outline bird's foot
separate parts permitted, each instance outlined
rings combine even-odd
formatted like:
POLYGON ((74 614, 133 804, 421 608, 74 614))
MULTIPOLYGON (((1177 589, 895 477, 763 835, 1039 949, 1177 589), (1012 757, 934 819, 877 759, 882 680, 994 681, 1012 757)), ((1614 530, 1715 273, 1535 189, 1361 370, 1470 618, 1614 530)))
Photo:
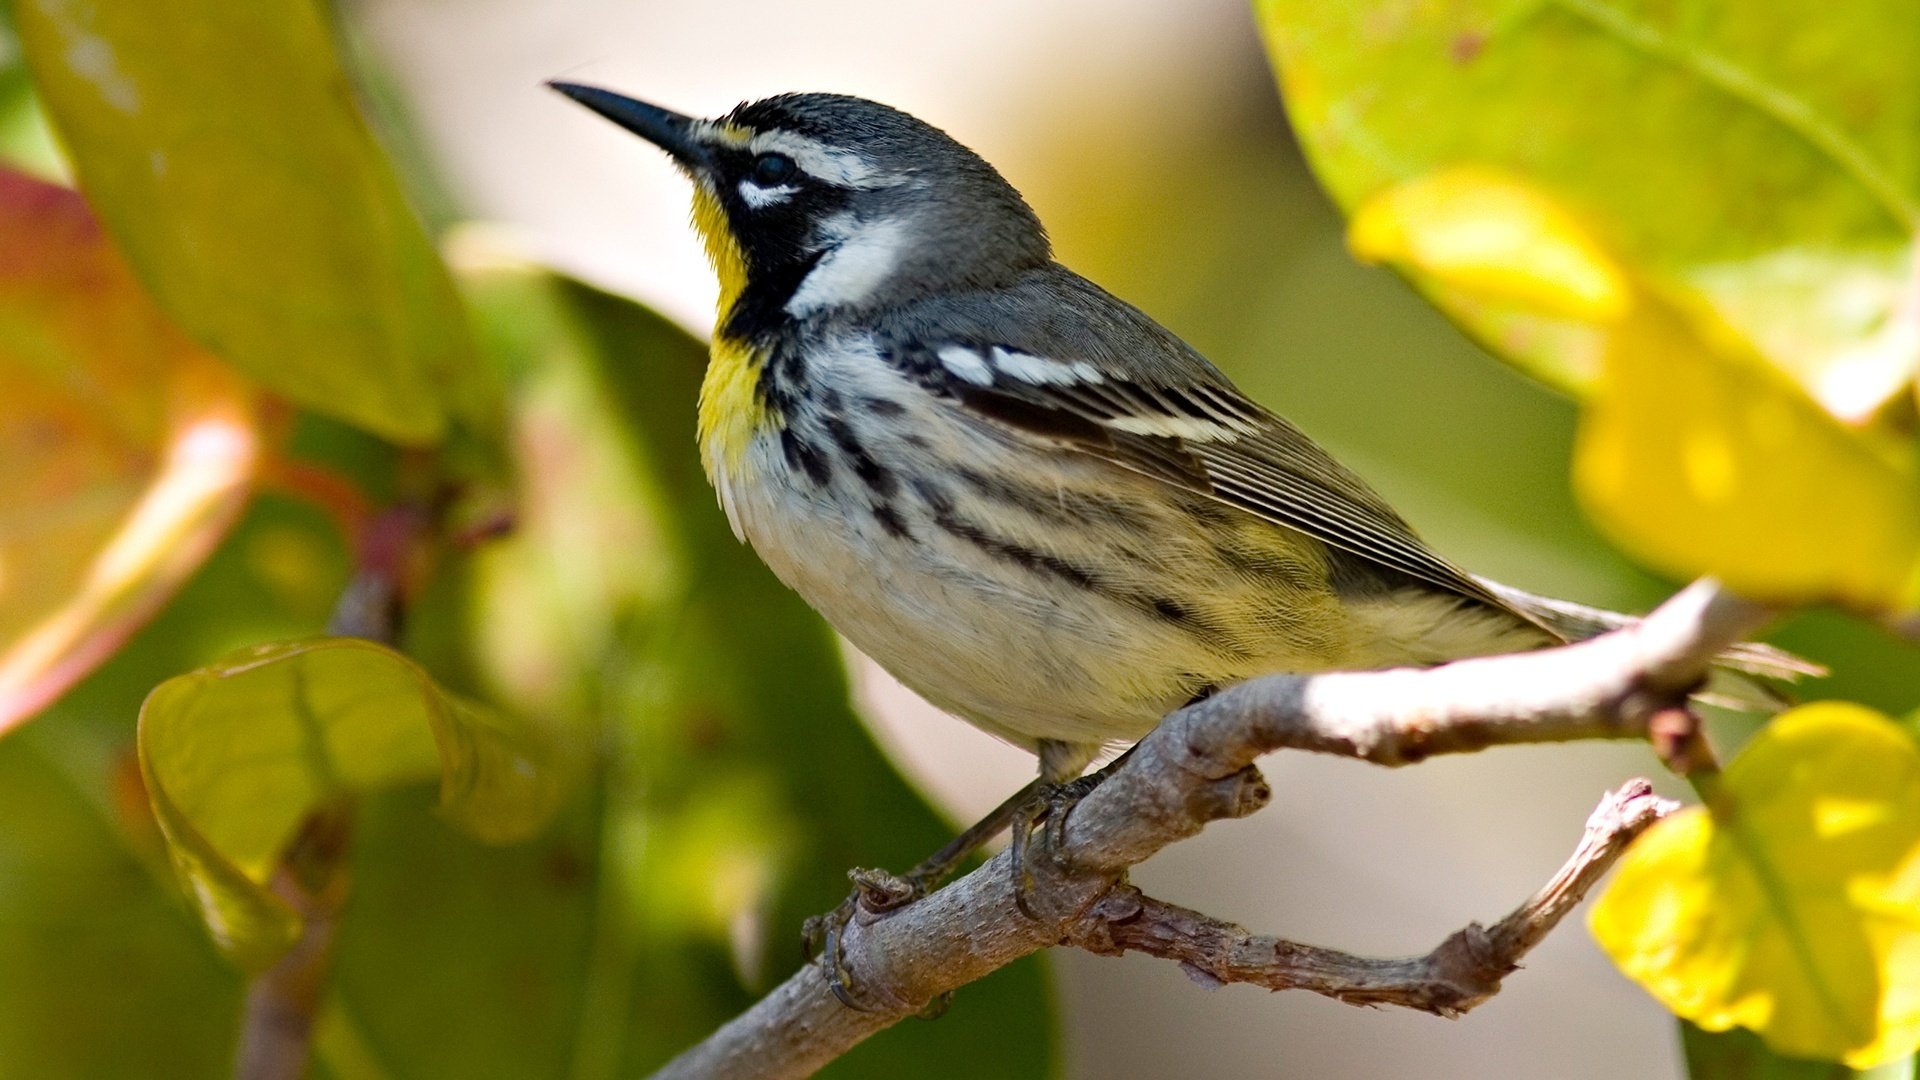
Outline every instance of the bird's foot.
MULTIPOLYGON (((900 876, 881 869, 855 868, 847 873, 855 888, 834 910, 808 918, 803 925, 803 949, 808 960, 819 962, 829 990, 843 1006, 863 1013, 876 1010, 861 1000, 844 952, 844 933, 857 914, 882 915, 905 907, 927 894, 938 881, 918 872, 900 876)), ((952 997, 950 992, 935 997, 918 1015, 929 1020, 943 1014, 952 997)))
POLYGON ((1014 901, 1019 911, 1029 919, 1038 919, 1032 902, 1037 885, 1037 861, 1043 859, 1054 869, 1064 868, 1065 830, 1071 810, 1098 786, 1108 773, 1105 769, 1061 783, 1043 786, 1019 811, 1011 827, 1009 851, 1014 883, 1014 901))

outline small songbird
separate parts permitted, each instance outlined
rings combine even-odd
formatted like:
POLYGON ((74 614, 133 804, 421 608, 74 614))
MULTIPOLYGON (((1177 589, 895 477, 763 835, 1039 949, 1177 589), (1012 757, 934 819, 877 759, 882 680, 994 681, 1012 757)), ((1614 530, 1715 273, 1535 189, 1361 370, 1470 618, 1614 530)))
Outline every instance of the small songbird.
MULTIPOLYGON (((695 119, 594 87, 556 83, 555 89, 665 150, 694 183, 693 218, 720 279, 719 315, 698 410, 703 463, 737 535, 852 643, 932 703, 1038 755, 1043 783, 1073 779, 1107 745, 1137 741, 1171 710, 1254 675, 1417 665, 1556 645, 1628 623, 1627 617, 1532 595, 1468 573, 1431 550, 1378 494, 1290 423, 1242 394, 1216 367, 1152 319, 1056 262, 1038 217, 994 167, 941 131, 891 107, 855 97, 805 92, 744 104, 717 120, 695 119)), ((1765 646, 1740 646, 1723 663, 1757 676, 1788 678, 1807 667, 1765 646)))

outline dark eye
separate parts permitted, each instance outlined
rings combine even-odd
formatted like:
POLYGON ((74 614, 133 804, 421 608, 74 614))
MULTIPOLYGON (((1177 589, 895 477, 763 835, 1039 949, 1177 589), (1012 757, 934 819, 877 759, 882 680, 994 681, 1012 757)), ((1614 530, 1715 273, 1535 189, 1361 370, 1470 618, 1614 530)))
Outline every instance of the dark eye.
POLYGON ((795 162, 788 156, 776 153, 758 155, 753 165, 752 179, 756 184, 765 187, 773 187, 781 185, 793 177, 798 170, 795 162))

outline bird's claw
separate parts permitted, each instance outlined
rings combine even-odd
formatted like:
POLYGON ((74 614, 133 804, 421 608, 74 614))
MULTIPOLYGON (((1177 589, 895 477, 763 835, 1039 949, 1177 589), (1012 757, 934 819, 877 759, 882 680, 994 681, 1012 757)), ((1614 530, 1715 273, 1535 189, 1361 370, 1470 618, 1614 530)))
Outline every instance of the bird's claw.
POLYGON ((1098 786, 1106 773, 1100 771, 1044 789, 1019 812, 1011 827, 1009 855, 1013 876, 1015 906, 1026 918, 1038 920, 1032 901, 1037 884, 1034 860, 1044 857, 1053 868, 1063 868, 1067 821, 1072 809, 1098 786), (1041 838, 1036 850, 1033 838, 1037 833, 1041 838))
MULTIPOLYGON (((896 875, 882 869, 854 868, 847 873, 855 889, 830 912, 806 918, 802 931, 803 954, 810 963, 818 960, 830 991, 841 1004, 856 1011, 870 1012, 875 1010, 858 999, 843 949, 844 932, 857 913, 884 914, 904 907, 926 895, 930 883, 915 875, 896 875)), ((931 1001, 921 1014, 925 1018, 936 1017, 945 1011, 948 994, 931 1001)))

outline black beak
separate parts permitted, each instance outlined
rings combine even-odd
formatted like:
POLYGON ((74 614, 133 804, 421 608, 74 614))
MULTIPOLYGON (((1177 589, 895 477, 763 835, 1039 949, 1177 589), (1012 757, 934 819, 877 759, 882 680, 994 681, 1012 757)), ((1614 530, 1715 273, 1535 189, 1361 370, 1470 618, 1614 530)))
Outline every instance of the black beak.
POLYGON ((694 137, 694 120, 681 114, 595 87, 553 80, 548 86, 620 126, 655 144, 672 156, 677 163, 690 170, 702 170, 710 161, 710 148, 694 137))

